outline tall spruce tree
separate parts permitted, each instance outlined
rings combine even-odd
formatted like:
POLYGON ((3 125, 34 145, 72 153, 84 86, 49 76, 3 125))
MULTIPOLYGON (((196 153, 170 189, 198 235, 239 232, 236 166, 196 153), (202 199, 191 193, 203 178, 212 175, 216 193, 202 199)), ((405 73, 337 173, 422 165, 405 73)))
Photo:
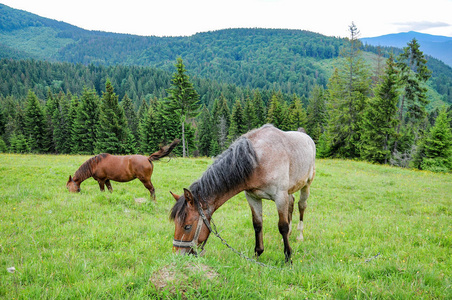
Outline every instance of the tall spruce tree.
POLYGON ((286 111, 287 113, 287 108, 284 101, 282 97, 282 93, 278 92, 280 93, 273 93, 273 94, 270 101, 269 106, 267 113, 267 123, 273 124, 276 128, 284 129, 287 118, 286 111))
POLYGON ((447 115, 446 109, 442 109, 436 119, 435 124, 430 130, 424 144, 425 157, 422 159, 421 168, 425 170, 429 170, 439 172, 447 172, 452 171, 452 134, 450 124, 447 115))
POLYGON ((212 122, 212 118, 210 112, 204 104, 199 120, 198 127, 198 146, 199 152, 201 156, 207 156, 216 155, 211 153, 210 149, 213 138, 212 122))
POLYGON ((247 131, 248 131, 256 127, 258 122, 256 119, 256 110, 250 97, 248 96, 245 101, 243 112, 243 116, 245 124, 246 130, 247 131))
POLYGON ((260 127, 266 123, 266 115, 267 117, 266 107, 262 98, 262 96, 258 89, 253 93, 253 97, 252 101, 255 113, 254 122, 255 122, 253 126, 255 128, 256 128, 260 127))
POLYGON ((328 100, 328 111, 329 119, 328 128, 331 147, 333 155, 346 158, 354 158, 359 157, 360 152, 359 147, 359 143, 362 130, 362 114, 365 107, 366 100, 370 93, 370 86, 371 80, 370 73, 359 49, 360 45, 359 36, 359 31, 353 22, 349 27, 350 34, 349 47, 341 53, 342 59, 329 81, 328 88, 329 95, 328 100))
POLYGON ((59 96, 58 107, 54 111, 52 117, 52 121, 54 125, 53 131, 53 135, 55 143, 55 149, 57 153, 70 153, 71 137, 71 125, 69 111, 70 113, 70 103, 67 96, 61 93, 59 96))
POLYGON ((82 95, 81 100, 76 109, 76 116, 73 123, 72 140, 72 145, 71 152, 79 154, 95 154, 95 146, 97 143, 97 134, 99 123, 99 98, 94 90, 85 88, 82 95))
POLYGON ((245 133, 247 129, 246 127, 246 123, 244 119, 242 105, 240 100, 236 100, 236 101, 233 107, 231 115, 229 131, 229 141, 232 142, 240 136, 245 133))
POLYGON ((134 136, 137 141, 138 139, 138 119, 137 115, 133 106, 132 100, 128 97, 127 93, 126 93, 123 98, 121 102, 121 105, 124 111, 125 116, 127 120, 128 127, 130 131, 134 136))
POLYGON ((45 153, 48 151, 48 147, 49 143, 47 131, 47 124, 45 112, 42 107, 37 97, 33 91, 29 90, 27 98, 27 102, 25 110, 25 116, 24 120, 25 126, 24 131, 27 142, 29 147, 32 152, 41 153, 45 153))
MULTIPOLYGON (((427 90, 425 84, 431 75, 431 71, 426 66, 427 61, 422 51, 420 51, 420 46, 415 38, 403 49, 405 51, 398 56, 397 66, 399 70, 399 82, 402 89, 402 93, 399 108, 399 122, 397 128, 397 133, 399 136, 401 132, 405 132, 401 139, 405 139, 410 136, 414 139, 410 144, 414 144, 422 135, 425 128, 423 124, 426 120, 426 106, 428 102, 426 94, 427 90)), ((394 142, 393 152, 407 150, 406 147, 400 147, 400 138, 394 142)))
POLYGON ((185 124, 188 119, 196 117, 199 113, 201 107, 199 103, 199 98, 198 94, 190 81, 185 68, 182 58, 178 57, 175 65, 177 70, 173 75, 172 80, 172 85, 167 91, 169 95, 167 98, 169 111, 176 114, 182 126, 182 139, 183 157, 186 157, 186 149, 185 124))
POLYGON ((375 96, 369 100, 363 115, 363 129, 361 137, 361 157, 368 161, 380 163, 388 163, 391 153, 390 142, 394 140, 395 134, 395 129, 397 122, 397 106, 399 95, 397 90, 398 86, 396 66, 392 55, 388 58, 385 72, 381 79, 381 83, 375 88, 375 96))
POLYGON ((296 95, 294 94, 293 96, 291 105, 289 107, 288 111, 287 126, 284 130, 290 130, 295 131, 299 129, 297 128, 304 128, 306 127, 307 117, 306 112, 303 107, 301 99, 296 95))
POLYGON ((308 97, 307 115, 307 119, 306 130, 313 140, 317 143, 327 124, 327 116, 325 100, 324 91, 322 87, 317 85, 313 89, 309 98, 308 97))
POLYGON ((99 124, 97 130, 97 135, 96 152, 106 152, 116 154, 125 154, 133 152, 134 144, 134 140, 128 127, 127 120, 125 116, 123 108, 119 105, 118 98, 110 81, 111 80, 107 80, 105 88, 106 88, 101 101, 99 115, 99 124))

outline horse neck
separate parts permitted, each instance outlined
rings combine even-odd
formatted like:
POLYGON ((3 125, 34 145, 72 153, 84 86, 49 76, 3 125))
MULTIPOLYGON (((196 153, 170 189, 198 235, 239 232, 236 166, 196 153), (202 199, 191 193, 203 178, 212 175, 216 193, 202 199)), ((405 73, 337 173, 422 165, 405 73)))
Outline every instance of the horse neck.
POLYGON ((77 183, 79 185, 84 181, 89 178, 93 176, 92 175, 93 172, 91 167, 87 168, 82 165, 75 173, 73 177, 73 181, 77 183))
POLYGON ((239 186, 234 189, 228 191, 228 192, 216 195, 214 195, 207 200, 208 205, 210 210, 212 213, 214 212, 226 202, 233 197, 241 192, 245 190, 245 186, 239 186))

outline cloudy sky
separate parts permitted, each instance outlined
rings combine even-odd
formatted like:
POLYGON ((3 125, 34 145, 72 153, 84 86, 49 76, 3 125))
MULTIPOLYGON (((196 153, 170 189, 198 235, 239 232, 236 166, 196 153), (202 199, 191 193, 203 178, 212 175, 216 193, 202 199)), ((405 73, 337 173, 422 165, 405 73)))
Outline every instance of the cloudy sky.
POLYGON ((0 0, 5 5, 37 14, 41 16, 66 22, 84 29, 143 35, 168 36, 190 35, 200 32, 230 28, 278 28, 307 30, 330 36, 348 37, 348 27, 353 21, 361 33, 361 37, 370 37, 399 32, 414 31, 452 37, 452 0, 381 0, 377 1, 357 0, 195 0, 81 0, 74 1, 55 0, 0 0))

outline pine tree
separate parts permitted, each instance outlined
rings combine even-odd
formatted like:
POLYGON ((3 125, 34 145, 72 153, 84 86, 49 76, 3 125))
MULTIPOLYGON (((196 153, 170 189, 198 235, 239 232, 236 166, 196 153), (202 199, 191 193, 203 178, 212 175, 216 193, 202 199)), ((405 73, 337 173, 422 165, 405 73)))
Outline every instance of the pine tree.
POLYGON ((141 152, 150 154, 154 152, 159 146, 159 142, 157 138, 159 129, 157 126, 157 121, 155 109, 151 105, 148 109, 143 119, 141 119, 139 125, 140 144, 141 152))
POLYGON ((125 116, 127 120, 128 127, 130 131, 134 136, 137 140, 138 138, 138 118, 133 106, 132 100, 128 97, 126 93, 121 102, 121 105, 124 111, 125 116))
POLYGON ((306 112, 302 106, 302 102, 300 98, 294 94, 293 96, 291 105, 290 105, 288 110, 287 127, 283 129, 286 130, 290 130, 295 131, 299 129, 297 128, 306 128, 307 118, 306 112))
POLYGON ((103 94, 102 100, 100 105, 99 124, 97 134, 96 152, 105 152, 117 154, 123 154, 133 152, 133 148, 134 140, 128 127, 127 120, 125 116, 123 108, 119 105, 118 98, 110 81, 111 80, 107 80, 106 85, 106 90, 103 94))
POLYGON ((39 153, 44 153, 48 151, 48 146, 49 144, 47 132, 47 127, 46 116, 44 111, 35 93, 30 90, 27 97, 27 103, 25 111, 25 129, 24 127, 25 136, 31 151, 39 153))
POLYGON ((429 170, 439 172, 447 172, 452 170, 452 134, 447 114, 446 109, 442 109, 439 114, 425 141, 424 148, 425 146, 425 156, 422 161, 421 168, 425 170, 429 170))
MULTIPOLYGON (((431 77, 431 72, 426 65, 427 61, 424 56, 416 39, 413 39, 404 49, 403 53, 399 55, 397 65, 399 72, 399 81, 402 88, 402 95, 399 110, 399 122, 397 128, 397 134, 400 134, 402 126, 406 125, 407 129, 411 129, 409 135, 414 137, 413 145, 422 135, 422 130, 424 129, 422 125, 425 121, 426 115, 426 106, 428 102, 426 95, 427 89, 424 84, 431 77)), ((400 147, 400 143, 398 139, 394 144, 393 152, 398 150, 403 151, 407 149, 400 147)))
POLYGON ((47 126, 47 130, 46 128, 47 135, 46 140, 48 141, 48 145, 46 145, 46 147, 50 153, 55 153, 56 149, 56 142, 53 135, 54 131, 55 125, 53 121, 53 116, 54 112, 58 109, 59 103, 58 104, 58 99, 56 99, 50 90, 51 89, 48 89, 47 98, 45 105, 45 111, 47 126))
POLYGON ((328 117, 329 115, 328 129, 332 153, 338 157, 353 158, 360 157, 359 144, 362 128, 362 114, 365 106, 366 100, 370 93, 370 85, 371 81, 370 74, 359 49, 360 43, 358 39, 359 32, 354 24, 349 26, 350 36, 350 48, 342 52, 343 60, 335 70, 328 84, 328 117))
POLYGON ((248 131, 256 127, 258 123, 258 120, 256 120, 256 111, 252 101, 248 96, 245 101, 245 103, 243 111, 243 118, 245 123, 246 131, 248 131))
POLYGON ((66 95, 62 94, 59 96, 58 107, 54 111, 52 117, 52 122, 54 125, 53 131, 53 135, 55 143, 55 149, 57 153, 70 153, 71 141, 71 131, 70 108, 70 103, 66 95))
POLYGON ((307 119, 306 130, 308 134, 317 143, 320 137, 323 132, 327 124, 327 116, 325 100, 324 91, 321 86, 315 86, 312 91, 310 96, 308 100, 307 113, 307 119))
POLYGON ((178 57, 175 65, 177 69, 176 73, 173 74, 172 81, 172 86, 167 91, 169 95, 167 99, 170 112, 175 113, 182 126, 182 137, 183 157, 186 157, 185 123, 186 123, 188 119, 196 117, 199 113, 201 107, 199 103, 199 96, 189 79, 189 75, 185 74, 186 70, 182 58, 178 57))
POLYGON ((252 101, 255 112, 255 115, 253 127, 256 128, 260 127, 266 123, 267 115, 266 108, 259 90, 257 90, 253 93, 253 97, 252 101))
POLYGON ((198 144, 199 152, 201 156, 206 156, 215 155, 210 152, 211 143, 213 139, 212 124, 212 118, 209 111, 204 104, 199 120, 198 129, 198 144))
POLYGON ((382 77, 381 82, 375 89, 375 97, 369 100, 363 115, 363 132, 361 136, 361 157, 368 161, 380 163, 388 163, 391 152, 389 145, 390 141, 394 139, 395 135, 395 129, 397 122, 397 106, 399 95, 397 91, 397 73, 393 55, 387 61, 385 73, 382 77))
POLYGON ((222 94, 219 99, 215 99, 212 109, 212 139, 216 140, 211 144, 211 149, 214 155, 218 154, 226 149, 228 145, 227 143, 228 139, 227 138, 229 130, 230 118, 230 114, 229 109, 226 98, 222 94))
POLYGON ((95 146, 97 143, 97 129, 99 125, 99 99, 94 90, 87 89, 85 88, 83 92, 81 100, 76 109, 76 116, 73 123, 72 142, 71 152, 79 154, 95 154, 95 146))
POLYGON ((273 124, 276 128, 284 129, 285 125, 284 122, 286 122, 287 118, 286 112, 284 104, 285 104, 284 100, 282 98, 282 94, 280 93, 273 93, 273 94, 270 101, 268 110, 267 115, 267 123, 273 124))
POLYGON ((240 136, 246 132, 246 124, 243 115, 243 111, 241 103, 241 101, 237 99, 233 107, 231 115, 229 131, 229 141, 232 142, 240 136))

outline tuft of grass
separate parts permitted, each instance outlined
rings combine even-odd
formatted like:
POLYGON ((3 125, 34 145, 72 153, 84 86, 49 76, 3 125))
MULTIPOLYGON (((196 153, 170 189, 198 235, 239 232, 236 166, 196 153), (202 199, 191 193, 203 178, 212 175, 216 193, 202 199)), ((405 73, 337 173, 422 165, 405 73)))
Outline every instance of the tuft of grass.
MULTIPOLYGON (((206 158, 165 160, 156 162, 152 181, 156 189, 157 203, 150 201, 148 192, 138 180, 126 183, 112 182, 114 193, 101 193, 94 179, 85 180, 80 194, 71 194, 64 188, 68 178, 89 156, 0 154, 0 298, 11 299, 49 298, 216 299, 340 299, 361 298, 452 299, 452 175, 410 170, 346 160, 317 160, 317 171, 305 215, 305 242, 296 242, 296 228, 299 212, 294 212, 293 235, 289 238, 293 251, 293 264, 284 264, 283 243, 277 227, 278 215, 273 201, 264 201, 264 252, 258 260, 277 269, 261 267, 237 256, 212 235, 206 245, 206 255, 200 258, 175 256, 171 253, 174 226, 167 218, 174 201, 169 191, 179 194, 203 173, 212 160, 206 158)), ((243 194, 239 194, 220 208, 213 216, 219 232, 234 248, 251 257, 254 249, 254 234, 250 210, 243 194)))

